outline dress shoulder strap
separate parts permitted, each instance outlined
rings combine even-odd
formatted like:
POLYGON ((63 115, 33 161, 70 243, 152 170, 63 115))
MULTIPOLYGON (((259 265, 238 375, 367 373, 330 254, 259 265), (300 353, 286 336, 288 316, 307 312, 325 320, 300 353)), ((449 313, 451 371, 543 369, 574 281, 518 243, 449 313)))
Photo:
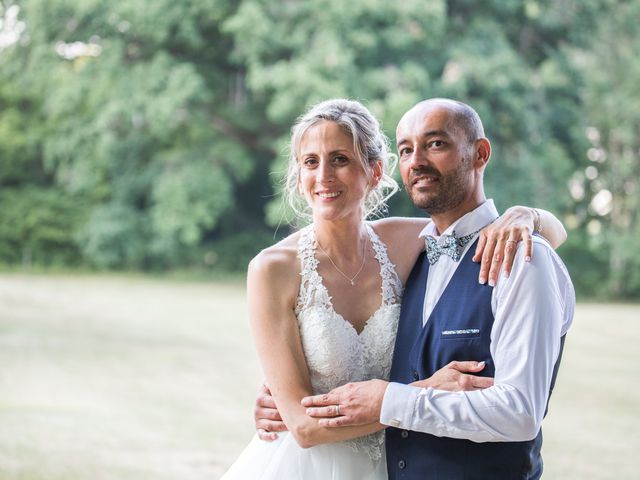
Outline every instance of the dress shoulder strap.
POLYGON ((301 269, 300 273, 301 279, 300 287, 296 303, 295 312, 297 314, 305 307, 313 303, 317 304, 319 302, 328 307, 331 303, 325 290, 322 285, 322 280, 317 271, 318 261, 315 254, 316 246, 315 232, 312 224, 301 229, 298 244, 298 248, 297 253, 301 263, 301 269))
POLYGON ((318 263, 317 259, 315 257, 315 237, 313 227, 313 225, 309 225, 301 229, 297 249, 298 257, 301 262, 301 274, 303 277, 316 270, 318 263))
POLYGON ((384 304, 396 304, 401 302, 403 290, 403 287, 395 269, 395 265, 390 261, 388 257, 386 245, 382 242, 369 223, 366 226, 369 233, 371 244, 375 253, 375 257, 379 263, 382 280, 382 300, 384 304))

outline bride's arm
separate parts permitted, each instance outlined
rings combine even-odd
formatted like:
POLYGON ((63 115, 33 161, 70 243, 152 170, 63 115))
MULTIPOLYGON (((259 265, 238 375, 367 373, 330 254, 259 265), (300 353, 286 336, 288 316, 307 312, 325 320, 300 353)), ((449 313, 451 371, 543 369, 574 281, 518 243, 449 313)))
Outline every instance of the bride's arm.
POLYGON ((540 208, 533 208, 533 213, 537 212, 539 224, 534 225, 534 233, 538 233, 546 239, 554 249, 559 248, 567 239, 567 233, 561 221, 552 213, 540 208))
MULTIPOLYGON (((537 233, 544 237, 555 250, 566 241, 567 234, 562 223, 552 213, 542 209, 523 206, 512 206, 493 223, 481 231, 477 247, 473 259, 481 262, 479 281, 483 283, 489 282, 496 284, 501 268, 509 275, 512 266, 516 249, 511 240, 518 242, 523 241, 527 257, 532 257, 532 246, 531 233, 537 233)), ((397 217, 388 217, 371 223, 387 245, 389 257, 396 266, 397 271, 403 284, 408 276, 418 255, 424 248, 424 242, 417 237, 421 231, 431 220, 427 218, 397 217)))
POLYGON ((508 278, 515 256, 517 242, 523 240, 525 251, 525 258, 530 259, 533 254, 533 243, 531 239, 531 233, 538 233, 548 241, 555 250, 567 240, 567 234, 562 223, 552 213, 542 209, 523 206, 513 206, 508 209, 494 222, 480 232, 478 243, 474 257, 474 261, 481 261, 481 266, 479 278, 480 283, 484 283, 488 280, 493 286, 497 282, 501 267, 508 278))
MULTIPOLYGON (((486 243, 487 237, 491 237, 493 245, 497 245, 500 237, 508 238, 509 233, 514 233, 521 238, 526 239, 521 235, 519 230, 526 229, 530 232, 539 234, 547 240, 554 250, 564 243, 568 237, 564 226, 556 216, 550 212, 543 209, 517 205, 509 208, 494 222, 490 226, 483 230, 484 236, 479 243, 478 249, 482 249, 486 243)), ((526 242, 527 249, 531 246, 531 242, 526 242)))
POLYGON ((298 328, 297 320, 293 311, 299 285, 299 277, 296 270, 297 259, 294 254, 275 248, 264 251, 251 261, 249 267, 247 284, 250 325, 260 361, 270 389, 282 418, 299 445, 304 448, 323 443, 340 441, 365 435, 384 428, 378 423, 336 430, 320 426, 317 420, 309 417, 301 403, 301 399, 312 394, 312 390, 298 328))

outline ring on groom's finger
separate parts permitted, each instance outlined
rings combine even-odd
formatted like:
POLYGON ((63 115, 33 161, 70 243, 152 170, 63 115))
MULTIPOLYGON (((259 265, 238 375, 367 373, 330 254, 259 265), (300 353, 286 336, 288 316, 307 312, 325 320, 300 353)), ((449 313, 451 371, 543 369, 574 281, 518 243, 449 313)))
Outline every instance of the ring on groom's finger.
POLYGON ((506 241, 507 244, 512 243, 517 244, 518 242, 518 241, 511 239, 506 241))
POLYGON ((335 406, 335 416, 340 416, 340 405, 338 404, 336 405, 335 406))

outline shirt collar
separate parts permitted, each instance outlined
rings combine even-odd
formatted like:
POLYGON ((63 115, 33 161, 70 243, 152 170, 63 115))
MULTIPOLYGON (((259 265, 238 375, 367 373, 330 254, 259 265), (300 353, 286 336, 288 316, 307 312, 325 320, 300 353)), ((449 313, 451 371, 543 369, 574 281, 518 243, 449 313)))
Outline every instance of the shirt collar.
POLYGON ((456 236, 464 236, 481 229, 498 218, 499 214, 495 207, 493 200, 489 199, 454 222, 440 235, 438 235, 434 222, 429 222, 425 228, 420 232, 419 237, 424 239, 427 235, 439 240, 443 234, 451 234, 455 230, 456 236))

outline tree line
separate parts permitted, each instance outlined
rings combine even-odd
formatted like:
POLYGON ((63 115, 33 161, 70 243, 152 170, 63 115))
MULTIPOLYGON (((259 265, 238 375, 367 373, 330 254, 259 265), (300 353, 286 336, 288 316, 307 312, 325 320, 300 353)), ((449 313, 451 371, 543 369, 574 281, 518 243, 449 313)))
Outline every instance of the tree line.
MULTIPOLYGON (((289 232, 291 218, 279 194, 290 125, 309 105, 334 96, 362 100, 382 122, 391 139, 401 114, 420 99, 437 96, 461 99, 478 109, 494 147, 486 182, 487 192, 501 210, 512 204, 536 205, 554 211, 566 225, 570 238, 561 251, 580 294, 608 298, 640 298, 639 190, 640 156, 640 67, 639 2, 619 0, 409 0, 399 3, 376 0, 156 0, 150 3, 131 0, 7 0, 0 2, 0 260, 1 264, 154 270, 190 267, 222 271, 243 270, 254 253, 289 232)), ((390 215, 420 215, 400 193, 390 202, 390 215)))

